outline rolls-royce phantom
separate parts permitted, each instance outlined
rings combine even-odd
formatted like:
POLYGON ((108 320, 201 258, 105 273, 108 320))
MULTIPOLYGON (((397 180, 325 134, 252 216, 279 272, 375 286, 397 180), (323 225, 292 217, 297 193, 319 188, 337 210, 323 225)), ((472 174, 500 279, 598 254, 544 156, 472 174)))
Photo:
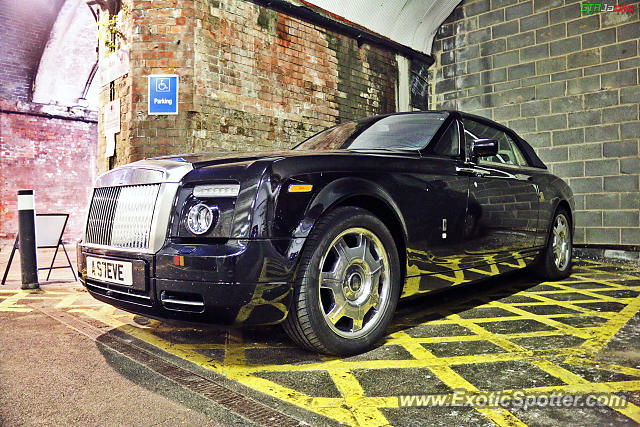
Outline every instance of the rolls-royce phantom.
POLYGON ((550 173, 528 143, 510 129, 484 118, 455 111, 427 111, 376 116, 340 124, 324 130, 286 152, 217 153, 175 155, 138 161, 107 172, 97 179, 88 211, 85 230, 77 252, 83 284, 95 298, 131 312, 162 319, 175 319, 202 323, 281 324, 293 341, 313 351, 342 355, 362 352, 383 337, 399 299, 474 281, 529 266, 547 281, 567 277, 571 266, 574 198, 568 185, 550 173))

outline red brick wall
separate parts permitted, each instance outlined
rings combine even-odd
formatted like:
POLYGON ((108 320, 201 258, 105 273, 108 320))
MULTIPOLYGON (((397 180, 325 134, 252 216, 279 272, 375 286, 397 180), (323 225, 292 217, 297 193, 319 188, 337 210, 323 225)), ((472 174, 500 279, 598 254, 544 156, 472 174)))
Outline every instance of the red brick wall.
POLYGON ((34 189, 37 213, 69 213, 70 217, 64 240, 74 240, 80 237, 91 186, 95 178, 95 170, 97 127, 96 123, 59 118, 49 118, 36 115, 42 114, 40 106, 32 104, 17 105, 0 100, 0 175, 0 239, 14 238, 17 230, 17 189, 34 189))
MULTIPOLYGON (((397 78, 397 65, 394 53, 368 44, 359 45, 356 40, 243 0, 153 0, 123 0, 126 10, 120 14, 125 41, 131 52, 130 73, 115 83, 116 97, 121 99, 122 131, 116 136, 116 155, 111 167, 151 156, 197 151, 256 150, 288 148, 323 128, 353 118, 396 111, 395 87, 397 78), (148 74, 180 74, 179 114, 175 116, 148 116, 147 111, 147 78, 148 74)), ((107 85, 100 93, 100 103, 103 107, 111 99, 107 85)), ((99 171, 105 171, 109 166, 104 159, 99 158, 99 171)), ((99 153, 106 140, 100 127, 99 153)))

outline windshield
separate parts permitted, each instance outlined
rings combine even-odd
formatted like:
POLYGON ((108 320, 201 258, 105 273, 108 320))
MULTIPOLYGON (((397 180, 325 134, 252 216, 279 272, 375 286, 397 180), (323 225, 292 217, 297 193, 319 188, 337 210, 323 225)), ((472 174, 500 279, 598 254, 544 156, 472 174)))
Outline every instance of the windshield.
POLYGON ((295 147, 294 150, 334 150, 339 149, 360 150, 420 150, 426 146, 447 117, 449 113, 443 112, 405 114, 377 117, 373 117, 338 125, 321 132, 313 136, 295 147))

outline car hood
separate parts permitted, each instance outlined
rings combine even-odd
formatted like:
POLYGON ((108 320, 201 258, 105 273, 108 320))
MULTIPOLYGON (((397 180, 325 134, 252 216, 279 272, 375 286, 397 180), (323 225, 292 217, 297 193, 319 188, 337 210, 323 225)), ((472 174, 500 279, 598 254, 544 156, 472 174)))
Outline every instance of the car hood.
MULTIPOLYGON (((384 156, 421 157, 417 151, 390 150, 350 150, 316 151, 289 150, 285 151, 257 152, 225 152, 195 153, 149 158, 117 167, 99 176, 94 187, 104 187, 130 185, 138 185, 154 183, 169 182, 177 183, 191 171, 204 171, 204 168, 214 166, 230 166, 229 173, 233 174, 241 170, 245 170, 258 162, 275 161, 291 158, 310 157, 333 157, 343 159, 353 156, 384 156)), ((191 174, 195 178, 201 177, 201 173, 191 174)))
POLYGON ((410 156, 419 156, 418 151, 388 150, 342 150, 320 151, 286 150, 288 151, 268 151, 238 152, 220 152, 194 153, 157 157, 149 160, 161 160, 183 162, 192 164, 194 169, 219 164, 224 164, 244 162, 252 162, 262 160, 276 160, 295 157, 353 155, 387 155, 394 154, 410 156))

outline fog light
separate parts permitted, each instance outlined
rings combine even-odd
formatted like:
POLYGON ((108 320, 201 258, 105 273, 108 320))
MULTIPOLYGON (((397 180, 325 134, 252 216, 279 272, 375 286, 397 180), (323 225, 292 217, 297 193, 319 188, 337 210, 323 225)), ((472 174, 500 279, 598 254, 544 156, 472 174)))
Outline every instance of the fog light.
POLYGON ((210 207, 204 204, 199 204, 190 208, 187 218, 187 226, 190 232, 197 235, 204 234, 210 229, 214 219, 214 215, 210 207))

